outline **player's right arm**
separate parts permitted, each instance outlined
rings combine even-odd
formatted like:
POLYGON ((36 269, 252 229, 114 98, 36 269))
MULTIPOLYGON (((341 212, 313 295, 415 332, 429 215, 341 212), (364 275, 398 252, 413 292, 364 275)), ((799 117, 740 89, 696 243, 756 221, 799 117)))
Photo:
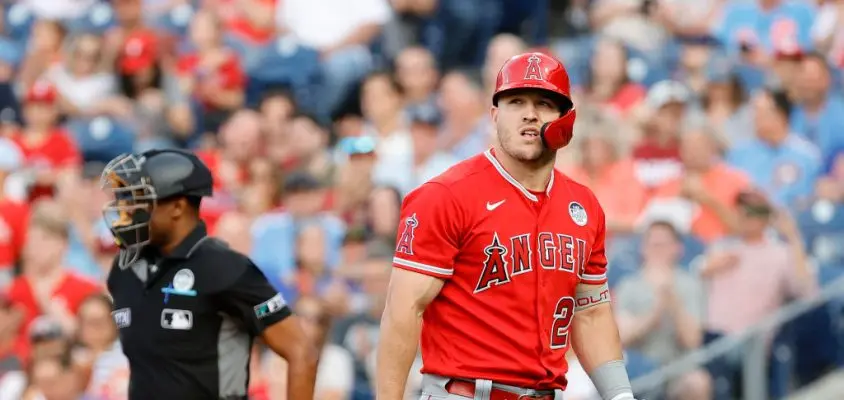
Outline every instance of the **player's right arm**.
POLYGON ((382 317, 377 355, 376 383, 376 399, 381 400, 403 400, 409 371, 417 353, 423 312, 437 296, 454 271, 454 259, 458 251, 463 217, 456 199, 449 189, 438 183, 428 183, 408 195, 402 206, 402 215, 394 261, 394 268, 389 285, 386 305, 382 317))

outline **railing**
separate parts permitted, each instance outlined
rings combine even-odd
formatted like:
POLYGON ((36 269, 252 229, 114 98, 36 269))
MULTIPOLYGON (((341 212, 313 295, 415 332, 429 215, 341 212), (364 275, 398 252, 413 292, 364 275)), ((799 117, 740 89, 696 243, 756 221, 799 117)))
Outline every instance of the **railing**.
POLYGON ((632 385, 637 393, 647 393, 661 389, 668 382, 698 368, 712 361, 738 351, 742 351, 742 400, 768 400, 768 364, 769 346, 776 330, 783 325, 835 299, 844 299, 844 276, 833 282, 825 285, 817 296, 797 301, 786 306, 773 315, 741 334, 726 336, 715 341, 633 381, 632 385))

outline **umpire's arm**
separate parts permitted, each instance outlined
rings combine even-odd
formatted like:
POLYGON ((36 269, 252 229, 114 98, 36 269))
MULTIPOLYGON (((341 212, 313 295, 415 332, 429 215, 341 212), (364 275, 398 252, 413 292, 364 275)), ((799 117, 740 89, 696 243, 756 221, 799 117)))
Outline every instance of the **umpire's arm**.
POLYGON ((287 399, 313 399, 318 358, 318 352, 311 339, 306 337, 302 330, 298 318, 294 316, 283 298, 268 282, 260 270, 250 261, 235 283, 222 293, 220 304, 228 314, 241 321, 246 329, 254 336, 260 336, 269 348, 288 362, 288 381, 287 399))

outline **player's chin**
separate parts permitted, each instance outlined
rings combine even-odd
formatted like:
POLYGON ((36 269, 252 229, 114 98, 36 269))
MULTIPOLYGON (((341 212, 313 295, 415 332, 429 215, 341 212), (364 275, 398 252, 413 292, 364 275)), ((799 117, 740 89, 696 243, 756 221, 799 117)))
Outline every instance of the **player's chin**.
POLYGON ((545 152, 546 150, 541 143, 537 145, 535 144, 528 144, 520 146, 515 153, 515 158, 521 161, 526 162, 535 162, 540 160, 544 158, 545 152))

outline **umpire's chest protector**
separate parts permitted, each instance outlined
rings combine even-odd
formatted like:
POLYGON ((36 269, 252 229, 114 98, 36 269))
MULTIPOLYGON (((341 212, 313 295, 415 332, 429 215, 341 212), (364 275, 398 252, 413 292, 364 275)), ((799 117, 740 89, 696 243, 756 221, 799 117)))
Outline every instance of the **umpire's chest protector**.
POLYGON ((226 274, 206 252, 198 252, 185 259, 164 258, 154 265, 144 258, 139 259, 133 266, 124 270, 113 269, 109 277, 108 284, 113 300, 113 315, 124 351, 130 359, 146 360, 163 359, 179 362, 194 363, 204 359, 215 359, 218 337, 223 321, 218 304, 217 295, 226 285, 226 274), (146 283, 138 277, 147 271, 146 283))

